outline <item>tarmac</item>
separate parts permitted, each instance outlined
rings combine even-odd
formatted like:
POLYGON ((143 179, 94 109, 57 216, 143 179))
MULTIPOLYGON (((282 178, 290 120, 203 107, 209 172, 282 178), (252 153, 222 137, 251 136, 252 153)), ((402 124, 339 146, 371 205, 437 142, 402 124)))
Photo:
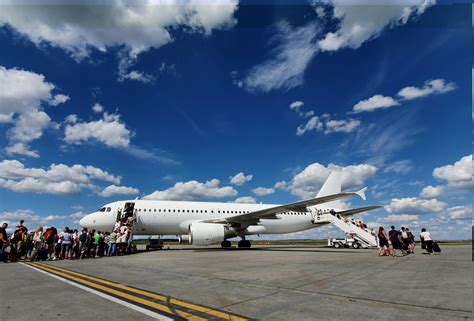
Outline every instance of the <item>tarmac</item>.
POLYGON ((298 246, 256 246, 250 249, 238 249, 202 248, 173 246, 169 249, 118 257, 37 263, 16 263, 0 264, 0 320, 135 320, 256 320, 414 320, 472 320, 473 292, 471 246, 443 246, 441 255, 428 255, 420 253, 403 257, 377 257, 375 250, 334 249, 322 247, 298 246))

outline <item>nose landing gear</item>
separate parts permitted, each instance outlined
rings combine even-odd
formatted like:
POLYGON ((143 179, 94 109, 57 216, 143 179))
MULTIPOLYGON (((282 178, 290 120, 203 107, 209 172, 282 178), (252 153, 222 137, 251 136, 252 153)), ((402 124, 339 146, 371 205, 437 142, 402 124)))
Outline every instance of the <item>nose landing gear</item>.
POLYGON ((225 240, 221 243, 221 247, 224 248, 230 248, 231 246, 231 242, 227 240, 225 240))

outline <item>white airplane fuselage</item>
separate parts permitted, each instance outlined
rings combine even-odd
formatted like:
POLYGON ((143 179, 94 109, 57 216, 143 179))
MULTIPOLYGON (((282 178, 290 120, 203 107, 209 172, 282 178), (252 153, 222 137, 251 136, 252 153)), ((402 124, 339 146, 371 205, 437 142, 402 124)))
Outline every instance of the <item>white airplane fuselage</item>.
MULTIPOLYGON (((112 230, 117 219, 117 212, 124 209, 126 203, 133 203, 136 220, 133 226, 133 235, 181 235, 188 234, 190 224, 205 220, 225 218, 278 206, 274 204, 254 204, 232 203, 206 202, 174 201, 133 200, 109 203, 99 210, 86 216, 80 220, 80 225, 89 229, 108 231, 112 230)), ((285 212, 276 215, 277 219, 261 219, 258 225, 251 225, 243 231, 243 235, 260 234, 273 234, 290 233, 309 229, 330 223, 322 217, 330 210, 324 207, 320 209, 311 206, 308 211, 296 212, 285 212)))

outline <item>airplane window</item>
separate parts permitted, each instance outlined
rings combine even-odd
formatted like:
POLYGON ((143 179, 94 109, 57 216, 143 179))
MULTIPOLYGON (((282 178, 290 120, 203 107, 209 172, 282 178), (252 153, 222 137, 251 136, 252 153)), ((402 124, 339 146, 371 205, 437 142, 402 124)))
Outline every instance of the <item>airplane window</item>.
POLYGON ((203 210, 200 210, 201 213, 203 213, 203 210))
POLYGON ((207 213, 207 210, 203 211, 206 213, 207 213))
POLYGON ((180 212, 180 209, 176 210, 179 212, 180 212))
POLYGON ((212 211, 211 209, 211 213, 214 213, 213 209, 212 211))
POLYGON ((105 212, 106 208, 104 207, 99 210, 101 212, 105 212))
POLYGON ((110 212, 111 210, 111 208, 109 207, 107 207, 107 212, 110 212))
POLYGON ((175 209, 173 209, 173 212, 175 212, 175 209))

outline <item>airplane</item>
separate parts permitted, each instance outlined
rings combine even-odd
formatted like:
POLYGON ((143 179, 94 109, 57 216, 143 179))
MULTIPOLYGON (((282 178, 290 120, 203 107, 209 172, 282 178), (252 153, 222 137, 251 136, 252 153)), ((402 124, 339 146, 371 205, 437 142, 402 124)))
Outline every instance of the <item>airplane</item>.
POLYGON ((268 204, 255 204, 212 202, 144 200, 128 200, 115 202, 104 205, 97 211, 87 215, 80 220, 80 227, 104 231, 111 231, 122 216, 133 217, 132 235, 177 235, 180 243, 187 242, 193 245, 204 246, 221 243, 222 248, 232 247, 229 239, 236 237, 242 238, 238 243, 238 248, 251 248, 251 242, 246 240, 246 236, 250 235, 291 233, 319 227, 331 223, 327 216, 334 215, 345 217, 379 208, 381 206, 371 206, 346 210, 339 200, 357 195, 364 200, 366 188, 353 192, 341 192, 342 173, 334 170, 328 177, 315 198, 282 205, 268 204))

